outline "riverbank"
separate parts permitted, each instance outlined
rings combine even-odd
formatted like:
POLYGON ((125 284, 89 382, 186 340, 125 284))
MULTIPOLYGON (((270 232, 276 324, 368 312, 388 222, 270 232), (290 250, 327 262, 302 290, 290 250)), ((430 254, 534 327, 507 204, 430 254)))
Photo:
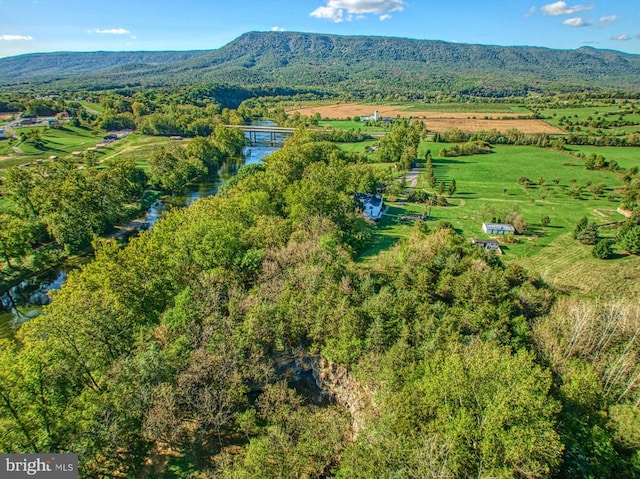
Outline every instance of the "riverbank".
MULTIPOLYGON (((0 276, 0 298, 4 298, 0 312, 0 339, 13 336, 19 325, 40 314, 42 306, 50 301, 47 293, 52 289, 59 289, 66 279, 66 273, 91 260, 93 253, 91 248, 77 255, 69 256, 60 248, 53 249, 57 252, 57 257, 46 258, 39 264, 46 266, 38 268, 21 268, 13 277, 6 279, 0 276), (14 298, 5 297, 10 293, 14 298)), ((159 190, 147 189, 137 208, 131 208, 131 221, 113 227, 113 230, 102 237, 125 240, 142 230, 148 229, 161 218, 163 212, 170 207, 187 207, 199 198, 214 195, 222 184, 237 173, 238 169, 242 166, 261 162, 263 158, 276 151, 280 147, 260 144, 245 148, 242 158, 232 159, 221 166, 217 176, 213 178, 208 178, 193 186, 184 195, 168 196, 159 190)))

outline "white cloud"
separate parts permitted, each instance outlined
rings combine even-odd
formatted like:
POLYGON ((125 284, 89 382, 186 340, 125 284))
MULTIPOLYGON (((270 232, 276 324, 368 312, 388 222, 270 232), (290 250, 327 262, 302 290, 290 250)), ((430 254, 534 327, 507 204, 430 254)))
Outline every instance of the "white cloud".
POLYGON ((94 29, 95 33, 104 34, 110 34, 119 35, 130 34, 131 32, 123 28, 115 28, 113 29, 94 29))
POLYGON ((379 17, 380 19, 380 21, 384 21, 392 19, 392 16, 388 14, 384 14, 379 17))
POLYGON ((633 38, 629 35, 625 34, 620 34, 611 37, 611 40, 620 41, 627 41, 632 39, 633 38))
POLYGON ((525 18, 531 17, 532 16, 537 12, 537 8, 534 6, 532 7, 531 7, 525 16, 525 18))
POLYGON ((282 32, 286 31, 286 29, 282 27, 276 26, 272 26, 270 30, 274 32, 282 32))
POLYGON ((576 27, 585 27, 590 25, 590 23, 584 20, 584 19, 580 17, 576 17, 574 18, 570 18, 563 21, 563 24, 567 26, 576 27))
POLYGON ((332 21, 335 23, 339 23, 344 21, 344 11, 333 7, 325 6, 327 7, 319 7, 310 14, 312 16, 321 19, 327 19, 332 21))
POLYGON ((599 24, 600 28, 605 27, 617 21, 618 17, 615 15, 608 15, 610 16, 606 16, 600 17, 599 24))
POLYGON ((4 34, 0 36, 0 39, 6 41, 28 41, 33 40, 33 37, 28 35, 16 35, 4 34))
POLYGON ((373 14, 380 15, 380 19, 384 21, 390 18, 387 12, 396 12, 403 11, 406 5, 405 0, 325 0, 327 5, 316 8, 310 15, 317 18, 330 20, 336 23, 353 20, 354 18, 361 19, 368 14, 373 14))
POLYGON ((570 6, 564 1, 559 1, 554 3, 553 3, 542 6, 540 10, 545 15, 554 16, 567 15, 571 15, 581 11, 591 10, 594 7, 591 5, 578 5, 570 6))

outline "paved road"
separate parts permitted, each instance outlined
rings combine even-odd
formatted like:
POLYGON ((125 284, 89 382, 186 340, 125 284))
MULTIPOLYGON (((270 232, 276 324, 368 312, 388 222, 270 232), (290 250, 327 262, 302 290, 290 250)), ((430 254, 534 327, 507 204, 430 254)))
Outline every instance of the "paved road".
POLYGON ((417 187, 418 176, 419 172, 419 168, 415 167, 412 170, 405 175, 405 180, 408 188, 413 188, 417 187))

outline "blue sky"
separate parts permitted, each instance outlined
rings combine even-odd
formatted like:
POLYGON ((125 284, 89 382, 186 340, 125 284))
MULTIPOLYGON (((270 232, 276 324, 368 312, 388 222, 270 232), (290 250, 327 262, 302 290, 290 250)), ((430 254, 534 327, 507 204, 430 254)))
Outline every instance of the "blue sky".
POLYGON ((142 50, 180 50, 217 48, 248 31, 282 30, 353 35, 378 35, 498 45, 530 45, 554 48, 578 48, 585 45, 640 54, 640 6, 637 0, 597 0, 580 2, 520 0, 247 0, 0 0, 0 56, 49 51, 142 50))

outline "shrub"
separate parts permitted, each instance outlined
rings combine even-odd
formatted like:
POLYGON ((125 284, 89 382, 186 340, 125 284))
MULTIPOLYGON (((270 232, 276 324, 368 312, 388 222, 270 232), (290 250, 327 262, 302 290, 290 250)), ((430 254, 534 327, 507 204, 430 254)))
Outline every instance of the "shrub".
POLYGON ((592 250, 592 256, 599 259, 608 259, 613 255, 613 251, 610 240, 606 239, 602 239, 597 242, 592 250))
POLYGON ((589 223, 586 227, 579 232, 577 236, 577 240, 581 243, 587 245, 594 245, 598 242, 599 238, 599 230, 597 224, 593 223, 589 223))

